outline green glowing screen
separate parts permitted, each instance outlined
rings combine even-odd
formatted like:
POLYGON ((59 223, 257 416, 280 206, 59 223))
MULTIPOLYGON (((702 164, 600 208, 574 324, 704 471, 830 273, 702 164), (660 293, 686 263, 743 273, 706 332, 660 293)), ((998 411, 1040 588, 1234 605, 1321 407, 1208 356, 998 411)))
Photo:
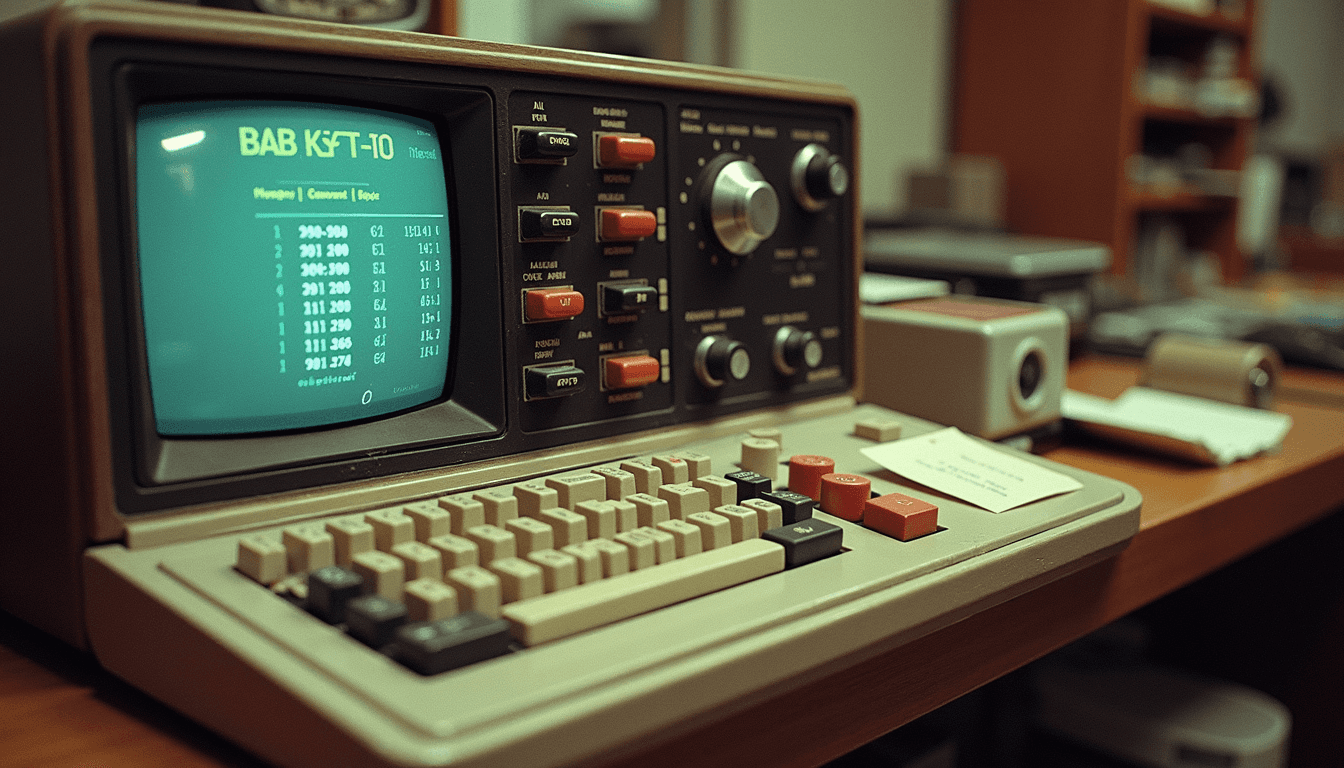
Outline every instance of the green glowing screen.
POLYGON ((155 423, 164 436, 225 435, 328 426, 383 415, 433 401, 444 394, 450 339, 451 257, 443 151, 434 124, 399 114, 351 107, 285 102, 196 102, 142 106, 137 119, 135 169, 139 272, 146 354, 155 423))

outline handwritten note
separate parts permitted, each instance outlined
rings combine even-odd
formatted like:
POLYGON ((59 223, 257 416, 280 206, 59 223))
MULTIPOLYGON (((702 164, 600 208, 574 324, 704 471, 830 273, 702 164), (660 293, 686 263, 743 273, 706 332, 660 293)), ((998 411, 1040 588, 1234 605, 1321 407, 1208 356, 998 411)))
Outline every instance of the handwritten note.
POLYGON ((865 449, 863 453, 887 469, 908 479, 996 513, 1051 496, 1079 489, 1083 485, 1071 477, 994 448, 966 435, 954 427, 865 449))

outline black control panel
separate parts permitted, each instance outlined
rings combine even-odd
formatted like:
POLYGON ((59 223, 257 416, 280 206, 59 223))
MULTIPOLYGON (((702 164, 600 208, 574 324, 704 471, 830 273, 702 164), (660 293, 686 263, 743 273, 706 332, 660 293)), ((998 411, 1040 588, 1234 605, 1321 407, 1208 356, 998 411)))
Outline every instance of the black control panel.
POLYGON ((676 413, 679 421, 847 390, 852 384, 853 220, 848 117, 835 108, 763 103, 752 107, 719 103, 714 97, 627 99, 520 90, 508 98, 505 255, 507 290, 519 328, 512 341, 518 364, 512 374, 522 393, 521 426, 530 433, 644 415, 676 413))
MULTIPOLYGON (((97 134, 102 293, 108 342, 110 422, 117 437, 136 451, 115 451, 120 510, 151 511, 412 471, 435 470, 849 393, 855 387, 856 287, 853 107, 844 92, 746 76, 623 74, 602 61, 577 76, 537 68, 498 69, 114 40, 95 46, 92 65, 111 86, 94 92, 94 114, 113 129, 97 134), (440 249, 445 290, 447 378, 442 394, 395 414, 238 436, 162 435, 153 420, 138 317, 135 198, 123 180, 134 177, 136 158, 125 151, 145 106, 203 101, 332 106, 429 121, 436 129, 451 216, 440 249)), ((283 125, 303 139, 306 124, 283 125)))

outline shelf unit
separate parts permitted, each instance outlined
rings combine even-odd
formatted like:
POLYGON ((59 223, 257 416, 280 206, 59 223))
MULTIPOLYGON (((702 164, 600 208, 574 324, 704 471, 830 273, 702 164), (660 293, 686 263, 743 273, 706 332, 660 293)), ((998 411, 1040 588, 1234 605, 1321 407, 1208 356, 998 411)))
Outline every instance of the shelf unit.
POLYGON ((1185 234, 1187 249, 1217 253, 1225 282, 1241 280, 1246 266, 1236 246, 1236 197, 1210 193, 1187 183, 1142 186, 1130 181, 1131 156, 1173 150, 1186 143, 1206 146, 1209 169, 1240 171, 1252 143, 1254 117, 1208 116, 1190 107, 1150 103, 1140 91, 1150 57, 1182 62, 1193 70, 1215 38, 1228 38, 1237 52, 1237 76, 1254 82, 1254 5, 1246 0, 1234 11, 1220 10, 1204 15, 1176 10, 1142 0, 962 0, 958 4, 952 151, 959 153, 997 156, 1007 174, 1006 213, 1008 228, 1019 233, 1090 239, 1111 245, 1113 275, 1134 274, 1131 251, 1140 222, 1146 215, 1162 213, 1176 217, 1185 234))

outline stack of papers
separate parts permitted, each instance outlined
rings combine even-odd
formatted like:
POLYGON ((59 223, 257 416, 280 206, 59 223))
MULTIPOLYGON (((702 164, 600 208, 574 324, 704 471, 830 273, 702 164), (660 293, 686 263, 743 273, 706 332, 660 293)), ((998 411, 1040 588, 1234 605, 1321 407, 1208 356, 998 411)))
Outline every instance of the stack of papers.
POLYGON ((1279 448, 1292 424, 1291 417, 1283 414, 1142 387, 1131 387, 1114 401, 1069 390, 1063 394, 1062 415, 1099 435, 1206 464, 1221 466, 1279 448))

